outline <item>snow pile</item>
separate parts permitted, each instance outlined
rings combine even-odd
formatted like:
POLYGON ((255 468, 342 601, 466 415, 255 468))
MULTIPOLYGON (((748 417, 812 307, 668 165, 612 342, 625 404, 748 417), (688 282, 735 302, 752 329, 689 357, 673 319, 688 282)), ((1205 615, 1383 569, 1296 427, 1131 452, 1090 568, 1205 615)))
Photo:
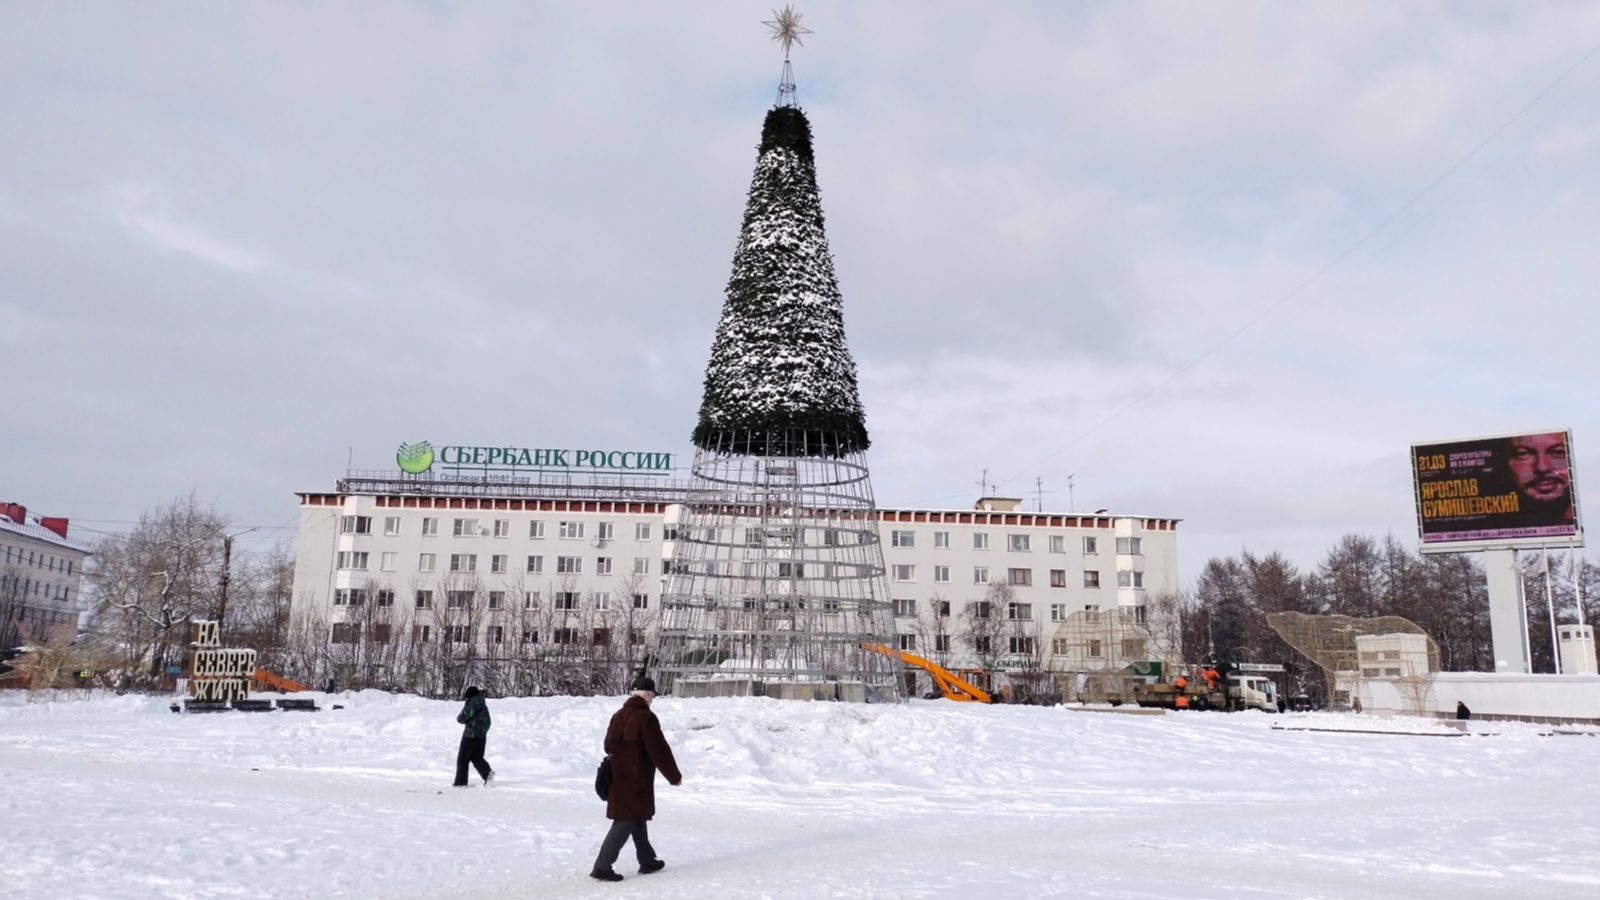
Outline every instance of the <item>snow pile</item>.
POLYGON ((1424 736, 1274 730, 1273 725, 1403 725, 1367 717, 1200 713, 1138 716, 1050 708, 961 705, 939 701, 877 706, 742 699, 658 700, 656 706, 687 779, 683 788, 659 787, 653 838, 670 867, 658 876, 633 877, 629 850, 618 869, 631 877, 619 886, 597 885, 584 877, 606 823, 591 787, 602 732, 618 698, 494 699, 488 758, 499 773, 496 788, 450 789, 459 705, 364 691, 318 714, 172 715, 165 699, 123 697, 26 705, 18 694, 0 696, 0 815, 9 826, 0 847, 0 884, 27 897, 200 897, 899 896, 1321 897, 1592 896, 1600 889, 1599 739, 1543 736, 1539 727, 1493 722, 1494 733, 1446 741, 1424 736))

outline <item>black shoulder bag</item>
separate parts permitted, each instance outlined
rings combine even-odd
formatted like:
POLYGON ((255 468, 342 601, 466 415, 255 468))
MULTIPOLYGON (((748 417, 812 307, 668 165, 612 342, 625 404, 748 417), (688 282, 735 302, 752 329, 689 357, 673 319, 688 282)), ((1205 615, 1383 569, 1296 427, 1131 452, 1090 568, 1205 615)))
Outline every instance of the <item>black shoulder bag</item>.
POLYGON ((597 769, 594 786, 595 791, 601 801, 607 801, 612 782, 612 757, 608 755, 603 758, 597 769))

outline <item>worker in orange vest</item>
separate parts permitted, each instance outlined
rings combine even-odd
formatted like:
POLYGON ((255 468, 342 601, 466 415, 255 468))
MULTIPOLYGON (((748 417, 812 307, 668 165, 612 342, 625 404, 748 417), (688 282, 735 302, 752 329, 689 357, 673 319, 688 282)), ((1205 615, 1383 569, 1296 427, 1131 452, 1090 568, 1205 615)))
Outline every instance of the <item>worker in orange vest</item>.
POLYGON ((1204 671, 1202 676, 1207 684, 1208 690, 1215 691, 1220 680, 1220 673, 1213 667, 1207 667, 1204 671))
POLYGON ((1175 706, 1179 709, 1185 709, 1189 708, 1189 699, 1185 691, 1188 683, 1186 676, 1180 674, 1176 679, 1174 683, 1177 693, 1175 700, 1175 706))

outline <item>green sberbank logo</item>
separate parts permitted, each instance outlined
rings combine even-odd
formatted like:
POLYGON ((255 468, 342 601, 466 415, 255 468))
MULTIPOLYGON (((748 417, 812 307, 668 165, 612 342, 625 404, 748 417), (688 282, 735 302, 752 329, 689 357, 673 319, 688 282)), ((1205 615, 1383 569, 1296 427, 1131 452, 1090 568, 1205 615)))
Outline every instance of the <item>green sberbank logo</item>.
POLYGON ((400 445, 397 454, 397 462, 402 471, 409 474, 421 474, 430 470, 434 461, 434 451, 432 445, 426 441, 421 441, 414 443, 400 445))

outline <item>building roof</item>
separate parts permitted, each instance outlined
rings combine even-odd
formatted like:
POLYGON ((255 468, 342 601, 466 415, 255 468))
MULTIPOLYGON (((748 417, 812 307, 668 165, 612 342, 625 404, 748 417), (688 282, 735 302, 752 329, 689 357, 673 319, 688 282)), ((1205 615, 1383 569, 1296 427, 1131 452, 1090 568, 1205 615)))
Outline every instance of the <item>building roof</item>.
POLYGON ((29 515, 26 524, 20 524, 5 516, 0 515, 0 531, 27 537, 67 550, 87 555, 92 552, 89 546, 76 540, 64 537, 38 523, 38 517, 29 515))

